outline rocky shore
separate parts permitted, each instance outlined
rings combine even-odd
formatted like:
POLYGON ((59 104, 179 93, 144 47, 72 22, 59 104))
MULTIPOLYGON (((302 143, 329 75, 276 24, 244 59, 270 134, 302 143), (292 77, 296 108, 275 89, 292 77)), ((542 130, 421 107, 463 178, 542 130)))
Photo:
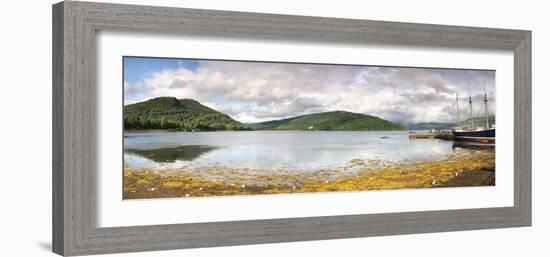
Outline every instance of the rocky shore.
POLYGON ((166 198, 185 197, 273 194, 356 191, 448 187, 487 186, 495 186, 495 150, 477 150, 465 155, 449 157, 438 161, 404 162, 383 162, 375 160, 351 160, 347 166, 336 169, 322 169, 312 172, 288 172, 284 170, 266 172, 261 170, 235 168, 219 166, 185 168, 169 171, 161 171, 139 168, 132 168, 125 164, 124 171, 124 199, 166 198))

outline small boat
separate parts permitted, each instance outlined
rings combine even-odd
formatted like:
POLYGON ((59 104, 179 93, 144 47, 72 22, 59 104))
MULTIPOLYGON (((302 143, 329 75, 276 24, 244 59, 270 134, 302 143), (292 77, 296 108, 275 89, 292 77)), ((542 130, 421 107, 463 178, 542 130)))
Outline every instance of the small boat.
POLYGON ((456 95, 457 116, 458 122, 458 127, 452 130, 455 140, 473 141, 488 142, 495 142, 496 130, 494 124, 491 128, 489 124, 488 107, 488 101, 486 92, 485 91, 484 98, 485 117, 486 121, 485 126, 481 127, 475 127, 474 122, 473 110, 472 105, 472 96, 469 97, 470 123, 468 126, 464 127, 461 126, 460 121, 458 93, 456 95))

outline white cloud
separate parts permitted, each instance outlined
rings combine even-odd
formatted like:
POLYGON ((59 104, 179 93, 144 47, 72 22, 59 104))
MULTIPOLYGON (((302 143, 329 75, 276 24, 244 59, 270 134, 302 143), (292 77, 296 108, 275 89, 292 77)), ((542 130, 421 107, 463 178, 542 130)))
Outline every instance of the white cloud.
POLYGON ((139 83, 131 84, 125 82, 125 104, 160 96, 173 96, 179 98, 192 98, 212 108, 225 113, 242 122, 251 122, 271 120, 318 112, 340 110, 364 113, 381 117, 395 122, 410 123, 435 121, 442 122, 455 120, 455 91, 461 96, 461 110, 466 113, 466 96, 473 94, 478 106, 482 103, 480 98, 483 91, 483 80, 487 82, 487 90, 490 98, 494 100, 494 72, 484 71, 383 67, 320 65, 214 61, 201 61, 195 71, 184 68, 168 69, 153 74, 139 83))

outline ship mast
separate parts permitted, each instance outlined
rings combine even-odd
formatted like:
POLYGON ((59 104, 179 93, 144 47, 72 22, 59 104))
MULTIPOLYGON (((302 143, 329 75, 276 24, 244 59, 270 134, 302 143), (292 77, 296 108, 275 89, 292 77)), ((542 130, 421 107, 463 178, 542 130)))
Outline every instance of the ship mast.
POLYGON ((457 119, 458 129, 462 128, 461 127, 460 115, 459 108, 459 100, 458 93, 456 93, 456 105, 457 115, 457 119))
POLYGON ((471 125, 471 129, 472 131, 475 130, 474 123, 473 113, 472 102, 472 98, 470 94, 469 98, 469 102, 470 114, 471 125))
POLYGON ((489 129, 489 125, 488 108, 488 102, 486 90, 486 83, 484 79, 484 93, 485 91, 484 98, 485 109, 486 123, 486 129, 489 129))

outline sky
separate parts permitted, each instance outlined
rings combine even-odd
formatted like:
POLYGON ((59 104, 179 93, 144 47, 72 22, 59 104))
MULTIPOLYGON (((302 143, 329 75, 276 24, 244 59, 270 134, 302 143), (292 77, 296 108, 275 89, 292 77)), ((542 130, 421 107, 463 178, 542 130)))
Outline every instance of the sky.
POLYGON ((230 116, 240 122, 246 123, 266 121, 293 117, 306 114, 340 110, 372 115, 404 125, 423 122, 451 122, 457 120, 456 103, 456 93, 459 97, 460 116, 464 120, 469 114, 468 97, 472 95, 474 116, 483 116, 483 95, 486 90, 489 101, 489 113, 494 114, 495 98, 495 71, 396 67, 308 64, 181 59, 130 57, 124 57, 124 104, 126 105, 162 96, 194 99, 207 106, 230 116))

